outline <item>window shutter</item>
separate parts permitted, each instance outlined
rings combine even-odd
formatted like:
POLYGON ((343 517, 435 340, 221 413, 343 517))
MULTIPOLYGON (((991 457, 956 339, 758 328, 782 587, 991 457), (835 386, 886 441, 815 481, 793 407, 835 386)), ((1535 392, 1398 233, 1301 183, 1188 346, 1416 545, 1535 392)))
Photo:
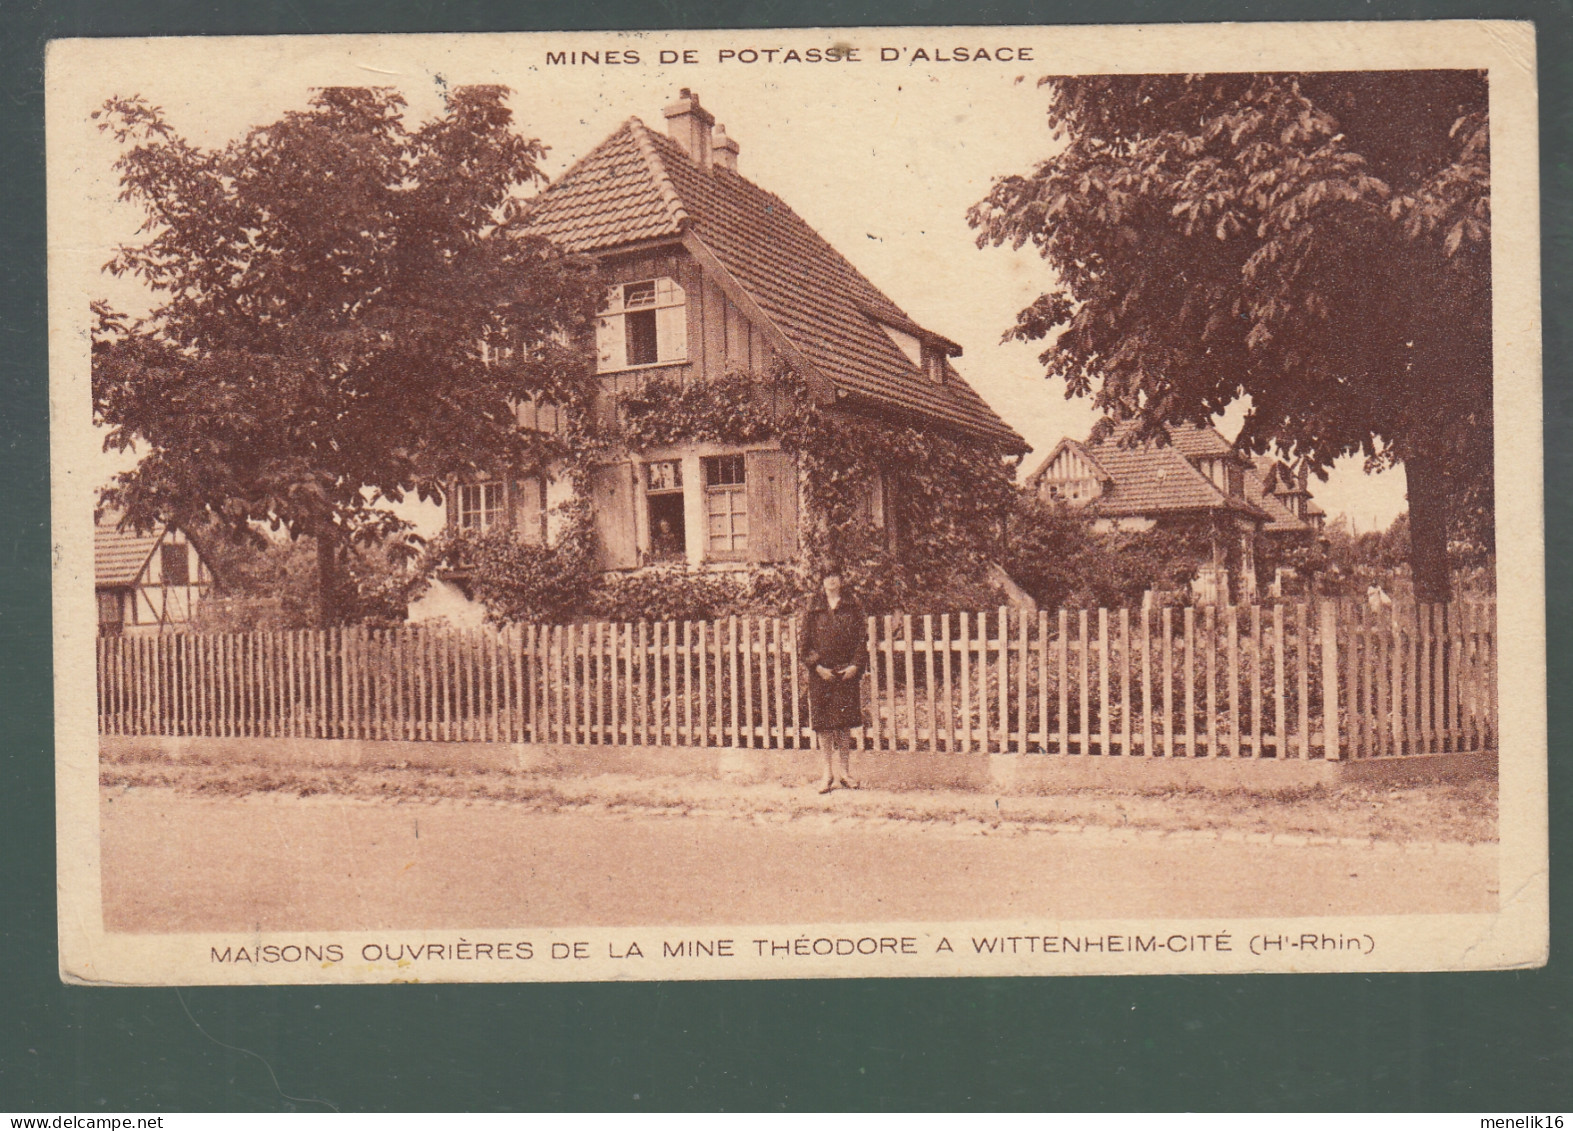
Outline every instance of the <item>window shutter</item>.
POLYGON ((799 484, 795 457, 783 452, 775 452, 776 463, 779 470, 778 481, 778 511, 780 518, 780 548, 781 560, 788 561, 796 559, 799 553, 799 484))
POLYGON ((656 280, 655 300, 656 304, 658 362, 687 360, 687 323, 686 296, 682 287, 672 278, 664 277, 656 280))
POLYGON ((883 531, 886 548, 891 551, 897 550, 900 536, 898 517, 899 513, 898 500, 898 483, 894 476, 882 475, 880 482, 883 531))
POLYGON ((797 550, 797 486, 794 462, 788 454, 777 451, 757 451, 746 454, 746 472, 749 524, 749 559, 760 562, 779 562, 795 557, 797 550))
POLYGON ((532 477, 520 481, 515 488, 514 526, 519 538, 527 544, 538 545, 543 543, 542 481, 538 478, 532 477))
POLYGON ((459 486, 457 478, 450 478, 446 484, 445 493, 447 530, 451 534, 457 533, 459 529, 458 494, 459 486))
POLYGON ((870 479, 863 482, 856 494, 854 510, 856 518, 860 525, 867 529, 873 529, 876 524, 875 496, 879 488, 878 479, 870 479))
POLYGON ((661 362, 674 362, 687 360, 687 313, 684 305, 660 307, 656 311, 657 360, 661 362))
POLYGON ((631 568, 638 564, 636 542, 633 470, 628 464, 618 464, 594 468, 591 473, 592 503, 602 569, 631 568))
POLYGON ((598 371, 605 372, 625 368, 626 362, 624 335, 624 320, 621 314, 601 316, 597 322, 598 371))

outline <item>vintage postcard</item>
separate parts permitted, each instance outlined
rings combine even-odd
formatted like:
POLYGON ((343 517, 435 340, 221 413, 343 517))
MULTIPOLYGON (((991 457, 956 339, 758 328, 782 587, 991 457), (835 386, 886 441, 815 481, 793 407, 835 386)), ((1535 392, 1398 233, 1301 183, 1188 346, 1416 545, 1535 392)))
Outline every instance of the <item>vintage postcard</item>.
POLYGON ((47 55, 52 474, 61 977, 93 985, 1454 970, 1540 965, 1548 953, 1548 903, 1536 65, 1531 24, 1464 21, 1095 27, 980 27, 59 41, 47 55))

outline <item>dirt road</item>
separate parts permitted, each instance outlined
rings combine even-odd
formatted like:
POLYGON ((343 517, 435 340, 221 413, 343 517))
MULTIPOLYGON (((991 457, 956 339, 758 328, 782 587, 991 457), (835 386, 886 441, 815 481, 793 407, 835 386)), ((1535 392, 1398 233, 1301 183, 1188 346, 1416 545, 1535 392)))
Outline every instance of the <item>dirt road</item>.
POLYGON ((112 931, 156 932, 720 923, 743 924, 1027 917, 1088 918, 1186 915, 1195 917, 1489 911, 1497 906, 1495 845, 1445 844, 1414 850, 1385 845, 1256 843, 1091 827, 1082 832, 870 817, 867 793, 858 814, 765 812, 747 817, 639 810, 592 804, 547 810, 503 802, 440 799, 416 803, 324 796, 203 797, 167 788, 106 789, 101 814, 105 926, 112 931))

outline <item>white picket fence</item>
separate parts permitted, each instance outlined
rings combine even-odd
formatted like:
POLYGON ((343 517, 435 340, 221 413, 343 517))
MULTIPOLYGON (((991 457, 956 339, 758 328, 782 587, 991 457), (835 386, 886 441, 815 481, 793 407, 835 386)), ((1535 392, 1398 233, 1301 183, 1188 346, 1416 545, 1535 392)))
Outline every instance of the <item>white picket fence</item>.
MULTIPOLYGON (((1328 602, 1223 608, 1099 609, 1023 615, 1008 609, 972 614, 869 617, 866 726, 853 733, 865 750, 1235 758, 1363 758, 1492 748, 1497 725, 1495 609, 1489 600, 1373 611, 1362 604, 1328 602)), ((797 660, 796 625, 788 619, 735 617, 713 622, 586 623, 457 632, 408 627, 106 637, 98 641, 98 716, 103 734, 278 737, 790 749, 812 746, 805 676, 797 660)))

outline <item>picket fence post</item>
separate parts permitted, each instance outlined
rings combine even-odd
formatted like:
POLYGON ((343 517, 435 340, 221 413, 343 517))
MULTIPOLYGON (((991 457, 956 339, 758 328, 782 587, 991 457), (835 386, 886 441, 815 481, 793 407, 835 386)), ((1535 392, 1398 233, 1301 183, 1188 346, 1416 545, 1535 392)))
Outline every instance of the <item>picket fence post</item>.
POLYGON ((1338 624, 1338 607, 1336 601, 1329 599, 1321 602, 1319 607, 1321 636, 1324 756, 1329 761, 1340 761, 1338 654, 1337 634, 1338 624))

